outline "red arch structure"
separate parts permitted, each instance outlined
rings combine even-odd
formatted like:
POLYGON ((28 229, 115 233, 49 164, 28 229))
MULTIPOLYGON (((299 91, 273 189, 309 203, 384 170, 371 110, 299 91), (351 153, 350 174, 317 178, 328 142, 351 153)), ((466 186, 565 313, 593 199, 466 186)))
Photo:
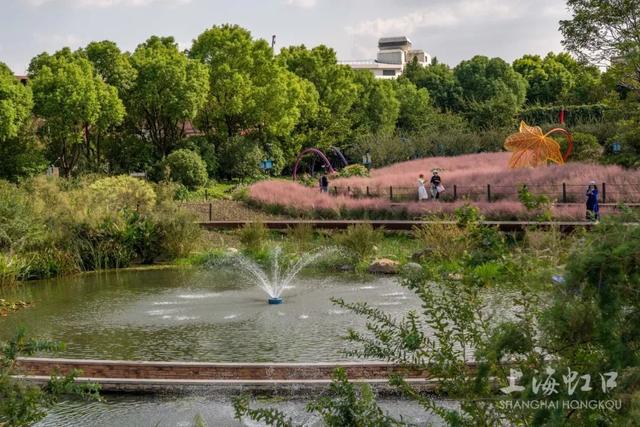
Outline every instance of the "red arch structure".
POLYGON ((297 180, 297 171, 299 167, 300 163, 302 159, 306 154, 311 153, 318 155, 323 162, 329 173, 334 173, 335 171, 332 166, 330 162, 326 156, 321 150, 314 148, 307 148, 300 152, 296 160, 293 171, 293 180, 297 180))

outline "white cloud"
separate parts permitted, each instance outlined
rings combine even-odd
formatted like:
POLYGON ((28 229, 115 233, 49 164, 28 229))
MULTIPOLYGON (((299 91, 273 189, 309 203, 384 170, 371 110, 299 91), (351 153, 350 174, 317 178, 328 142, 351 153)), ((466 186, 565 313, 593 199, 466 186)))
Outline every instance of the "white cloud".
POLYGON ((510 18, 518 16, 514 3, 496 0, 463 0, 452 4, 439 6, 415 11, 402 16, 390 18, 379 18, 361 22, 353 26, 346 27, 346 31, 351 35, 362 36, 406 35, 410 35, 420 28, 442 28, 458 26, 467 21, 494 17, 499 19, 510 18))
POLYGON ((317 4, 317 0, 286 0, 286 4, 307 9, 312 8, 317 4))
POLYGON ((106 8, 123 5, 124 6, 133 7, 146 6, 154 4, 179 5, 190 3, 193 0, 25 0, 29 3, 35 6, 40 6, 49 3, 62 3, 77 7, 92 8, 106 8))

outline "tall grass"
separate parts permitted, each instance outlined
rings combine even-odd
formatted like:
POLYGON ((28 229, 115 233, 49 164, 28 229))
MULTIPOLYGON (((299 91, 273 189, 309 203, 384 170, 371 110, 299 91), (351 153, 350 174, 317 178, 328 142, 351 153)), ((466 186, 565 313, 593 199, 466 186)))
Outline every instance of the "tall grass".
POLYGON ((0 181, 0 284, 10 283, 16 280, 46 278, 80 271, 124 267, 134 263, 151 263, 187 255, 199 243, 200 230, 189 213, 182 211, 173 198, 173 189, 150 184, 127 176, 104 178, 88 178, 72 181, 39 177, 25 182, 18 186, 0 181))
POLYGON ((608 166, 586 163, 569 163, 565 165, 528 169, 511 170, 506 167, 510 153, 484 153, 453 157, 433 157, 405 162, 372 171, 370 177, 355 177, 340 179, 331 182, 332 186, 359 188, 369 187, 372 194, 383 193, 382 197, 364 198, 355 198, 342 195, 335 196, 319 192, 317 188, 309 188, 290 181, 276 180, 259 182, 249 188, 249 200, 275 212, 329 218, 363 217, 376 218, 412 218, 428 215, 438 215, 445 216, 453 214, 466 201, 432 203, 405 202, 400 204, 390 200, 387 194, 390 186, 407 188, 409 192, 417 191, 417 179, 420 173, 430 177, 431 169, 439 169, 448 195, 453 191, 453 184, 457 185, 459 198, 464 199, 464 193, 472 190, 482 194, 473 202, 488 219, 536 219, 540 212, 528 211, 518 199, 517 188, 525 183, 532 194, 548 194, 551 202, 558 201, 562 193, 562 182, 566 185, 568 201, 578 205, 556 205, 551 207, 550 212, 554 219, 569 220, 582 220, 584 216, 584 192, 588 183, 593 180, 599 183, 606 182, 607 201, 640 202, 640 170, 626 170, 618 166, 608 166), (492 189, 492 202, 487 202, 486 189, 488 183, 492 189))

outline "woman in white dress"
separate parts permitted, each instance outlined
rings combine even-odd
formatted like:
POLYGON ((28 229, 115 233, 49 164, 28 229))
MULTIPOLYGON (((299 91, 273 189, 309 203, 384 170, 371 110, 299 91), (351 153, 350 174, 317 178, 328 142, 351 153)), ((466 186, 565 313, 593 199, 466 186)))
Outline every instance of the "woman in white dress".
POLYGON ((418 199, 419 201, 428 200, 428 194, 425 186, 424 175, 420 174, 418 181, 418 199))

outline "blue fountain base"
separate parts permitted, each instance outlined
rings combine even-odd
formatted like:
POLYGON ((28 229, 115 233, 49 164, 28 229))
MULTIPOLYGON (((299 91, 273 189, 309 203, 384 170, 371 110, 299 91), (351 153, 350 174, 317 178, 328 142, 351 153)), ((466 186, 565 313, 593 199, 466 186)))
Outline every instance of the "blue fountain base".
POLYGON ((272 305, 281 304, 283 303, 283 299, 279 297, 275 297, 273 298, 269 298, 268 300, 268 304, 272 305))

